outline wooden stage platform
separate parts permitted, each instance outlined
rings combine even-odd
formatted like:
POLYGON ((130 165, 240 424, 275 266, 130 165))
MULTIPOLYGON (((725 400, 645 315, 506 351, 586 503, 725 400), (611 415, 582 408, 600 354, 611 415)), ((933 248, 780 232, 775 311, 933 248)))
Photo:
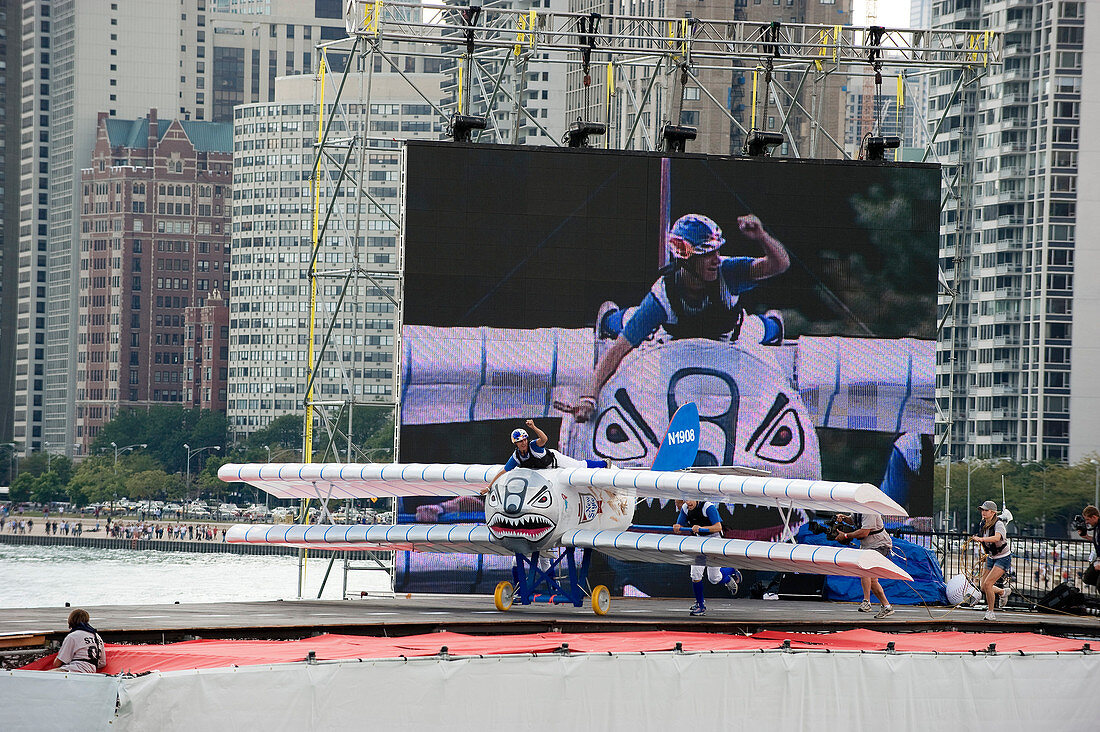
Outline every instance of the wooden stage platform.
MULTIPOLYGON (((513 608, 505 614, 494 610, 492 597, 449 595, 403 595, 340 601, 307 600, 258 602, 86 607, 93 623, 108 642, 171 642, 199 638, 301 638, 324 633, 399 636, 443 630, 476 634, 530 633, 551 631, 586 632, 677 630, 743 634, 766 630, 817 632, 864 628, 893 632, 948 630, 991 632, 1031 632, 1100 640, 1100 617, 999 610, 996 621, 983 621, 984 611, 965 608, 896 606, 896 614, 880 621, 871 615, 857 612, 855 604, 819 601, 727 599, 709 601, 706 617, 688 616, 689 599, 613 598, 608 616, 598 617, 587 607, 539 604, 513 608)), ((70 607, 0 609, 0 640, 20 637, 58 641, 67 633, 66 620, 70 607)))

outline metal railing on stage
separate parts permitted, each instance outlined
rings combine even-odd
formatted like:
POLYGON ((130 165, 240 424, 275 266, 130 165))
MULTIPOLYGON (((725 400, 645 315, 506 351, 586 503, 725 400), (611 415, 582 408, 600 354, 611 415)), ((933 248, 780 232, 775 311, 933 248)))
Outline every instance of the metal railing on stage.
MULTIPOLYGON (((1089 565, 1091 543, 1087 540, 1051 537, 1027 537, 1009 536, 1012 555, 1011 585, 1014 591, 1009 601, 1009 607, 1033 607, 1037 601, 1061 583, 1068 582, 1084 592, 1091 605, 1100 608, 1100 598, 1095 587, 1083 585, 1079 576, 1089 565)), ((928 549, 935 554, 946 580, 962 573, 977 585, 977 579, 984 564, 985 554, 978 544, 970 540, 970 534, 957 532, 899 530, 891 533, 928 549)))

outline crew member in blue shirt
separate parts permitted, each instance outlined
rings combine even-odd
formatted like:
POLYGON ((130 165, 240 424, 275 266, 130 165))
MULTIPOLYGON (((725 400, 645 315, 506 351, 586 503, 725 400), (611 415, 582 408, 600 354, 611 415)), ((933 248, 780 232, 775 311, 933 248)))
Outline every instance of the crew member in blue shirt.
MULTIPOLYGON (((739 571, 733 568, 726 568, 706 565, 704 556, 700 555, 691 566, 690 573, 696 602, 690 609, 690 615, 695 616, 704 615, 706 611, 703 591, 704 587, 703 582, 704 570, 711 584, 723 584, 733 596, 736 596, 741 578, 739 571)), ((673 529, 674 533, 691 533, 697 536, 703 531, 713 535, 721 535, 722 523, 717 507, 709 502, 686 500, 682 504, 673 529)))

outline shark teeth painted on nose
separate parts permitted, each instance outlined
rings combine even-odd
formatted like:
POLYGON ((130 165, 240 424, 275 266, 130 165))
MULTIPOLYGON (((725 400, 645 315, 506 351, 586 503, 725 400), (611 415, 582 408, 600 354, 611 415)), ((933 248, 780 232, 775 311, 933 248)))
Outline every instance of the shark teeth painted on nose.
POLYGON ((514 518, 499 514, 493 517, 488 525, 491 532, 499 538, 520 538, 532 540, 537 540, 548 534, 554 527, 554 523, 544 516, 529 514, 514 518))

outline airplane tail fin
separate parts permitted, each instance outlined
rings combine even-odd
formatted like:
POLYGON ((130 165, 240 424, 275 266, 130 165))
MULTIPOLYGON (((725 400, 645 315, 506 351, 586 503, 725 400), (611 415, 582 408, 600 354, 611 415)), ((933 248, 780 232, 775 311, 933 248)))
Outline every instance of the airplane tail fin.
POLYGON ((694 463, 697 454, 700 424, 697 406, 694 402, 689 402, 678 408, 670 421, 668 430, 654 460, 651 469, 655 471, 673 471, 691 467, 694 463))

